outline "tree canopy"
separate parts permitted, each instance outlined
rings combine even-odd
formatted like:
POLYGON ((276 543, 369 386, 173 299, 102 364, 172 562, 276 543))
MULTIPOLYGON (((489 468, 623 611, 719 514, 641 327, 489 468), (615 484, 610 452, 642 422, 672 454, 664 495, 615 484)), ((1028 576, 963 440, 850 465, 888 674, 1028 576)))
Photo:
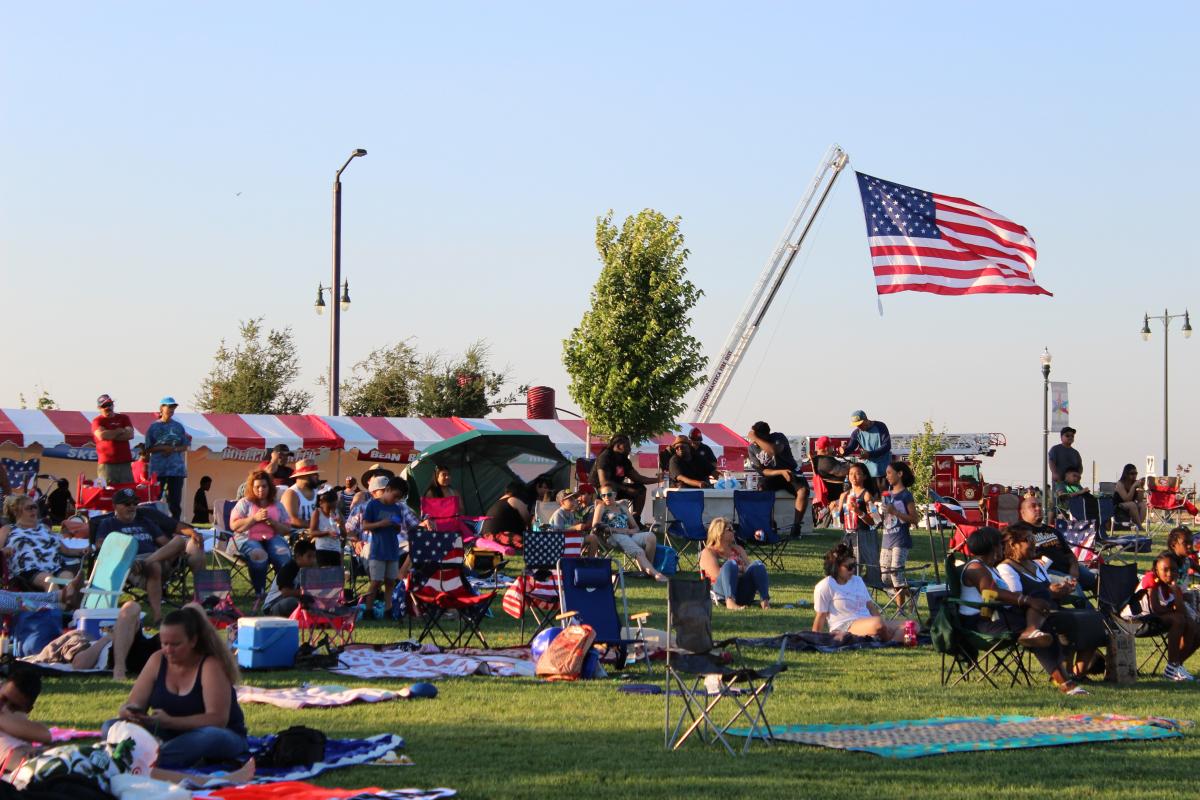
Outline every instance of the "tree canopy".
POLYGON ((646 209, 624 221, 619 229, 613 222, 613 211, 597 219, 596 244, 603 267, 591 293, 591 306, 563 346, 563 363, 570 378, 569 393, 599 434, 626 433, 637 442, 669 430, 686 408, 682 398, 703 381, 707 360, 701 353, 701 343, 690 334, 691 312, 702 293, 688 278, 685 263, 690 252, 685 248, 679 217, 669 219, 656 210, 646 209))
POLYGON ((240 322, 240 341, 231 347, 223 338, 214 356, 212 368, 194 397, 196 407, 202 412, 277 414, 303 414, 312 401, 312 394, 290 387, 299 373, 299 360, 290 327, 264 331, 262 317, 240 322))

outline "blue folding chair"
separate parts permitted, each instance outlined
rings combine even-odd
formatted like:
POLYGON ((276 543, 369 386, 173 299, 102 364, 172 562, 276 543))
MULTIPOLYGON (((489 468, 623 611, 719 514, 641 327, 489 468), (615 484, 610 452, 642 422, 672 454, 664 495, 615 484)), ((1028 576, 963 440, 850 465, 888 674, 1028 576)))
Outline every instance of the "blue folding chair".
POLYGON ((665 532, 667 543, 676 549, 678 556, 682 561, 687 555, 693 569, 697 566, 700 552, 704 545, 707 535, 706 527, 703 521, 704 495, 703 490, 674 490, 666 492, 665 499, 667 510, 674 520, 667 525, 665 532), (693 554, 688 556, 689 548, 693 554))
POLYGON ((771 491, 748 491, 734 490, 733 500, 736 519, 735 536, 748 553, 762 560, 767 566, 781 571, 785 570, 783 558, 789 538, 780 537, 774 518, 775 493, 771 491))
MULTIPOLYGON (((611 657, 613 666, 618 669, 624 668, 634 647, 645 642, 639 638, 625 638, 616 602, 616 586, 620 586, 623 610, 626 620, 646 615, 629 616, 623 574, 611 558, 565 558, 558 561, 560 614, 556 618, 565 624, 588 624, 596 633, 594 644, 605 648, 604 658, 611 657)), ((645 664, 649 672, 649 658, 645 664)))

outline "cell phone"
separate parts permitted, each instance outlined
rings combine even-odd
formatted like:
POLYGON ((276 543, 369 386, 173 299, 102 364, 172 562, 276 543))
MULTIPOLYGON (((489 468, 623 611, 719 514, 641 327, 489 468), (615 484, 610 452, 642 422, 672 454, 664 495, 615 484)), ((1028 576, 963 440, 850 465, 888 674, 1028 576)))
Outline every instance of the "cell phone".
POLYGON ((145 707, 133 705, 127 705, 126 708, 129 712, 140 715, 145 715, 148 709, 145 707))

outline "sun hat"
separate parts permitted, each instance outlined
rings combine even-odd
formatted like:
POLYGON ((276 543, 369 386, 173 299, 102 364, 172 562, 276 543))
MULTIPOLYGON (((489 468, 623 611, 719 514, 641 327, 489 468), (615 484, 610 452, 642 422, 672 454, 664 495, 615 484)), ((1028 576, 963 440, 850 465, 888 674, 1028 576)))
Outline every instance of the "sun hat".
POLYGON ((293 471, 291 477, 295 478, 319 474, 320 470, 314 461, 307 459, 302 459, 297 461, 293 471))
POLYGON ((866 412, 860 409, 851 413, 851 424, 855 426, 861 425, 867 418, 866 412))
POLYGON ((371 492, 387 489, 391 478, 383 475, 377 475, 370 479, 368 490, 371 492))
POLYGON ((671 446, 672 448, 676 446, 681 444, 690 446, 691 443, 688 437, 681 435, 677 435, 673 441, 671 446))

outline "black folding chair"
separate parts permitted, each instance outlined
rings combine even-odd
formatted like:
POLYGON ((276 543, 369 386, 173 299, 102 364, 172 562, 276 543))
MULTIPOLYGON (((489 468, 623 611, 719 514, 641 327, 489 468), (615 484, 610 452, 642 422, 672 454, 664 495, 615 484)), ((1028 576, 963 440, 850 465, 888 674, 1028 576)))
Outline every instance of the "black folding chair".
POLYGON ((1167 659, 1167 626, 1160 620, 1143 609, 1144 592, 1139 588, 1140 577, 1138 565, 1132 563, 1104 563, 1097 568, 1097 604, 1111 630, 1117 630, 1133 635, 1135 639, 1149 639, 1154 650, 1138 665, 1138 675, 1155 674, 1167 659), (1130 616, 1122 616, 1128 608, 1130 616), (1150 669, 1146 670, 1147 665, 1152 663, 1150 669))
POLYGON ((712 637, 712 599, 708 580, 672 579, 668 582, 668 643, 674 629, 677 649, 668 647, 666 665, 666 685, 665 748, 676 751, 693 733, 708 744, 720 743, 730 755, 737 755, 728 739, 730 729, 740 720, 749 725, 741 751, 745 755, 755 738, 771 745, 773 737, 765 707, 773 688, 776 676, 788 669, 782 660, 787 637, 784 637, 776 664, 760 669, 729 665, 718 651, 736 642, 732 639, 715 642, 712 637), (683 707, 672 729, 671 696, 675 691, 683 698, 683 707), (732 714, 723 723, 714 717, 723 713, 722 703, 732 707, 732 714))
MULTIPOLYGON (((882 614, 889 619, 900 617, 916 619, 918 615, 918 604, 921 594, 932 582, 925 579, 907 579, 908 593, 902 604, 899 600, 891 579, 893 571, 882 568, 880 554, 881 550, 878 531, 872 530, 856 531, 849 534, 851 545, 858 563, 860 577, 873 594, 882 614)), ((920 572, 929 570, 932 564, 905 564, 906 576, 909 571, 920 572)))

